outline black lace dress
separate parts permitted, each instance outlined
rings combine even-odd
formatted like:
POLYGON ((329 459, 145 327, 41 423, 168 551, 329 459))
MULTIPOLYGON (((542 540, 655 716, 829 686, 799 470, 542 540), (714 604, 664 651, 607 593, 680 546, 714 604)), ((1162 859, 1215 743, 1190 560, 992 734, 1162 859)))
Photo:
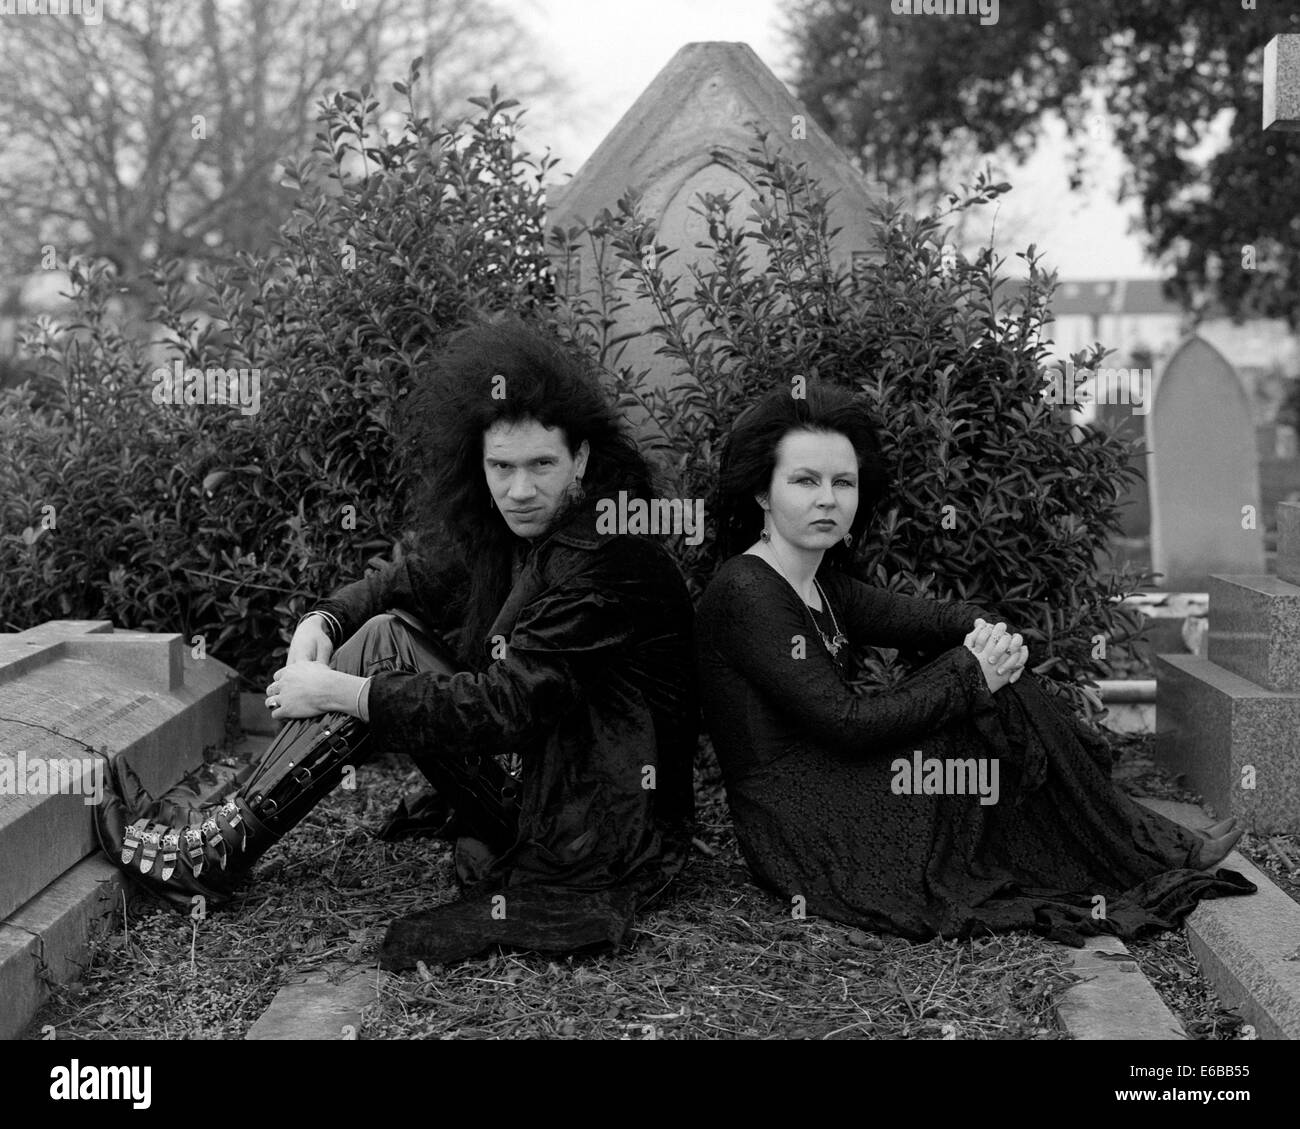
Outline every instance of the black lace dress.
POLYGON ((1029 673, 993 694, 988 691, 975 656, 961 644, 977 616, 997 619, 976 606, 897 596, 824 567, 818 577, 840 627, 853 644, 899 649, 929 660, 893 690, 856 694, 846 680, 846 647, 834 661, 816 631, 812 611, 767 561, 742 554, 725 563, 702 598, 697 619, 697 653, 705 720, 719 758, 738 839, 757 881, 811 914, 921 940, 1027 928, 1079 946, 1083 936, 1105 931, 1127 937, 1175 926, 1201 898, 1255 892, 1253 883, 1225 868, 1212 874, 1187 867, 1202 839, 1134 803, 1111 783, 1109 748, 1029 673), (984 762, 986 785, 996 758, 998 791, 976 794, 976 776, 963 762, 984 762))

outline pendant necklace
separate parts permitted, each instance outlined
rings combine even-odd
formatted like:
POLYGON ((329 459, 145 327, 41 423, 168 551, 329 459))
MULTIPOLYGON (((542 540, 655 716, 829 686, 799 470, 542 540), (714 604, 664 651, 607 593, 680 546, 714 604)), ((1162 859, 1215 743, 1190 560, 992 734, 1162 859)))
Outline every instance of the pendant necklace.
POLYGON ((809 610, 809 614, 828 652, 833 658, 837 657, 840 650, 848 641, 841 631, 829 601, 819 582, 814 578, 814 584, 820 596, 825 611, 830 615, 833 631, 833 638, 829 639, 809 610))
MULTIPOLYGON (((832 608, 827 597, 815 575, 813 581, 822 602, 824 610, 830 615, 833 631, 833 637, 829 638, 819 625, 811 610, 796 589, 796 595, 822 640, 825 647, 832 658, 838 657, 839 651, 849 641, 840 629, 832 608)), ((778 573, 790 583, 789 579, 773 553, 773 563, 778 573)), ((765 527, 761 534, 761 539, 770 551, 770 537, 765 527)))

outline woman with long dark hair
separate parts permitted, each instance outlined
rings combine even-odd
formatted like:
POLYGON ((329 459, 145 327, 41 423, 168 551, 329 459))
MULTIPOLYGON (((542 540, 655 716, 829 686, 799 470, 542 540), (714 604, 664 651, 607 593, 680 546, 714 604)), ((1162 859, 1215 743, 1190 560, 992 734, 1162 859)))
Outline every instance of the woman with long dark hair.
POLYGON ((386 968, 460 959, 495 943, 554 952, 622 938, 636 909, 675 875, 684 856, 699 713, 690 669, 692 608, 683 578, 661 542, 603 525, 597 511, 616 497, 646 498, 652 475, 586 359, 540 328, 506 317, 465 329, 435 359, 403 406, 402 434, 419 479, 410 510, 419 550, 320 601, 295 630, 286 663, 266 689, 271 716, 287 723, 241 789, 219 809, 200 813, 175 800, 153 801, 120 756, 96 824, 104 847, 135 879, 184 908, 197 893, 214 906, 228 899, 238 878, 352 768, 379 747, 409 753, 437 792, 419 814, 457 842, 456 865, 466 896, 395 923, 380 959, 386 968))
POLYGON ((876 427, 865 402, 842 389, 813 385, 802 399, 778 389, 745 412, 734 426, 723 455, 717 505, 724 562, 703 596, 695 625, 704 717, 720 762, 739 841, 756 879, 806 913, 919 939, 1026 928, 1072 942, 1101 930, 1126 936, 1175 924, 1201 898, 1254 891, 1252 884, 1229 870, 1210 873, 1242 833, 1230 819, 1200 837, 1137 805, 1111 784, 1108 745, 1088 730, 1025 669, 1028 654, 1022 638, 975 605, 905 597, 859 582, 845 571, 853 540, 865 534, 888 489, 888 473, 876 427), (896 648, 928 661, 895 688, 860 695, 852 688, 861 646, 896 648))

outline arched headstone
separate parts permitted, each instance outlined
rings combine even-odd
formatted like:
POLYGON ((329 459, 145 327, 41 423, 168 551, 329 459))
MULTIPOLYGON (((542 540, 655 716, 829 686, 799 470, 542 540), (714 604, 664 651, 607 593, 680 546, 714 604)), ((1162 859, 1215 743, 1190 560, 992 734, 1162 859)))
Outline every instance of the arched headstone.
MULTIPOLYGON (((700 192, 736 196, 732 220, 741 227, 757 190, 748 177, 747 159, 758 126, 769 134, 768 145, 807 165, 807 172, 829 196, 829 229, 840 229, 830 244, 834 265, 861 270, 877 253, 871 206, 881 196, 746 43, 705 42, 686 45, 675 54, 566 186, 550 189, 548 228, 569 228, 591 222, 605 207, 615 212, 617 200, 632 188, 642 193, 641 212, 655 223, 658 243, 676 252, 662 263, 666 276, 682 278, 678 291, 691 284, 685 268, 703 254, 693 246, 707 235, 702 218, 694 212, 700 192)), ((657 319, 653 306, 635 293, 635 285, 624 282, 619 295, 629 306, 618 314, 612 334, 636 333, 627 343, 620 362, 635 371, 650 369, 652 382, 663 386, 674 382, 664 358, 655 356, 660 340, 644 331, 657 319)), ((592 284, 594 265, 585 251, 577 264, 582 287, 592 284)))
POLYGON ((1265 571, 1255 430, 1245 390, 1232 365, 1207 341, 1193 336, 1177 348, 1157 378, 1152 410, 1147 414, 1153 569, 1166 574, 1157 582, 1168 590, 1207 590, 1209 574, 1257 574, 1265 571))

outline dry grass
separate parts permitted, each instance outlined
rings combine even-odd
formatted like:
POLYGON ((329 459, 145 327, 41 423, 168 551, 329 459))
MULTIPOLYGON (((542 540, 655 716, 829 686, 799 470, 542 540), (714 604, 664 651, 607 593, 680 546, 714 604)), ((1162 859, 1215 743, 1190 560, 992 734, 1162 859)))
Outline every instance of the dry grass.
MULTIPOLYGON (((751 884, 740 858, 715 781, 703 781, 702 842, 713 854, 698 853, 672 896, 642 916, 626 950, 557 958, 502 953, 448 967, 377 978, 378 993, 360 1033, 367 1038, 725 1038, 1062 1039, 1054 1017, 1053 999, 1070 981, 1061 947, 1027 934, 919 944, 849 929, 822 920, 792 921, 786 905, 751 884)), ((357 792, 336 791, 266 858, 235 903, 197 925, 145 898, 96 940, 81 984, 56 989, 30 1031, 54 1025, 59 1038, 241 1038, 289 975, 340 962, 372 964, 389 920, 454 895, 449 846, 438 842, 379 843, 372 832, 418 775, 385 758, 359 775, 357 792)))
POLYGON ((966 943, 936 941, 917 945, 895 937, 877 936, 818 920, 794 921, 785 905, 754 887, 742 865, 719 806, 709 805, 706 834, 715 857, 697 857, 671 902, 641 917, 631 951, 559 959, 506 955, 390 978, 366 1021, 365 1036, 381 1038, 553 1037, 586 1038, 835 1038, 950 1039, 1059 1038, 1052 997, 1073 979, 1062 971, 1063 950, 1036 937, 1012 934, 966 943))
POLYGON ((1253 835, 1246 833, 1237 848, 1276 885, 1295 901, 1300 904, 1300 836, 1280 834, 1274 835, 1253 835))
POLYGON ((1242 1036, 1243 1018, 1233 1011, 1225 1008, 1201 972, 1189 945, 1185 930, 1144 940, 1126 943, 1140 969, 1160 994, 1166 1005, 1178 1016, 1190 1038, 1198 1040, 1236 1040, 1242 1036))
MULTIPOLYGON (((641 916, 627 949, 559 957, 499 953, 451 966, 376 977, 376 998, 365 1014, 362 1038, 555 1038, 1062 1039, 1053 1004, 1075 977, 1064 970, 1066 950, 1034 935, 1014 934, 917 944, 817 920, 793 921, 787 906, 751 883, 734 840, 715 772, 706 769, 699 782, 702 846, 673 894, 641 916)), ((382 757, 359 775, 356 792, 335 791, 261 863, 242 896, 198 925, 143 898, 96 940, 81 984, 57 989, 30 1030, 53 1024, 60 1038, 241 1038, 290 975, 339 964, 372 966, 388 921, 455 895, 449 845, 433 841, 379 842, 373 833, 404 792, 418 788, 421 778, 396 759, 382 757)), ((1181 933, 1130 945, 1141 967, 1195 1038, 1236 1038, 1241 1020, 1221 1007, 1198 971, 1181 933)), ((1150 763, 1150 740, 1126 741, 1116 777, 1137 794, 1192 799, 1150 763)))

